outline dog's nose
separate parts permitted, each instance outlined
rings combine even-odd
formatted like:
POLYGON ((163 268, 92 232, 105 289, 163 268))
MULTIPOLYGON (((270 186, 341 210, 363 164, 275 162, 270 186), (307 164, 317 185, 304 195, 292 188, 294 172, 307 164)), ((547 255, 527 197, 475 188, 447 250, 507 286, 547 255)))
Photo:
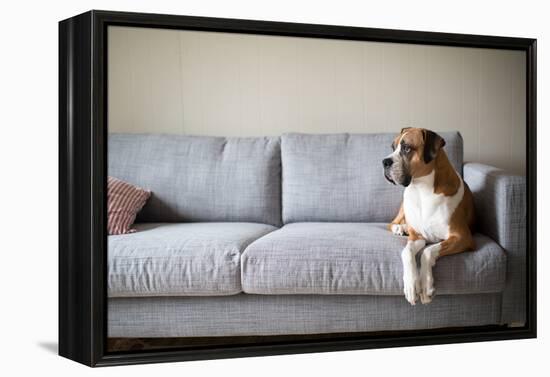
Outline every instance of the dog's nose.
POLYGON ((384 168, 389 168, 393 164, 393 160, 390 158, 386 158, 382 160, 384 168))

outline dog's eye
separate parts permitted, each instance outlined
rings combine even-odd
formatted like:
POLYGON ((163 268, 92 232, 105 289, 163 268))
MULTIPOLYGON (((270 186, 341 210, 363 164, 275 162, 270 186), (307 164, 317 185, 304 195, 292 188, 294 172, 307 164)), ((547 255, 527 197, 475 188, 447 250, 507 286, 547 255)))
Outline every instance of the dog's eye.
POLYGON ((411 147, 409 145, 405 144, 403 144, 401 148, 404 153, 409 153, 411 151, 411 147))
POLYGON ((395 145, 393 142, 391 146, 392 150, 395 150, 395 145))

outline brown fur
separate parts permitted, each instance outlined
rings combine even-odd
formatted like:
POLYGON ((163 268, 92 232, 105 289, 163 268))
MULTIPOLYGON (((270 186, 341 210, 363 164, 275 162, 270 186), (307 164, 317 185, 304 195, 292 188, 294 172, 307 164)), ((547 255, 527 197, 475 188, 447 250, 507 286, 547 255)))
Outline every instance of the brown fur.
POLYGON ((457 193, 459 189, 460 185, 460 178, 457 176, 455 171, 448 159, 446 154, 442 149, 437 155, 434 161, 435 174, 434 179, 434 193, 438 194, 442 194, 446 196, 451 196, 457 193))
POLYGON ((449 238, 441 243, 440 256, 455 254, 465 251, 471 251, 475 250, 475 243, 471 234, 474 224, 474 210, 472 193, 466 183, 464 181, 464 195, 460 203, 451 217, 449 227, 449 238))

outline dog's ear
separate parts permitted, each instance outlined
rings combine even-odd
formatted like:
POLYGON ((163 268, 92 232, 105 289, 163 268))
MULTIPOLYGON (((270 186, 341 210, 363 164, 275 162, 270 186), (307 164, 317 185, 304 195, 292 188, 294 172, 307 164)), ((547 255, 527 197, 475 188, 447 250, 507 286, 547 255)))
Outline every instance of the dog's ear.
POLYGON ((445 140, 441 136, 434 132, 429 130, 423 130, 424 142, 424 150, 423 157, 426 164, 432 161, 436 156, 439 150, 445 146, 445 140))

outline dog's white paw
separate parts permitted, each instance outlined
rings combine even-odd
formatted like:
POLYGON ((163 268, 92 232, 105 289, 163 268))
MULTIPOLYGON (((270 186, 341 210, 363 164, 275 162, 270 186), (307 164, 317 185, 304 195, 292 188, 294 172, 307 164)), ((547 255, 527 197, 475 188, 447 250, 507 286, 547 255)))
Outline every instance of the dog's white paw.
POLYGON ((403 277, 404 285, 404 294, 406 299, 411 305, 415 305, 416 304, 417 296, 417 292, 418 278, 414 276, 405 276, 403 277))
POLYGON ((391 230, 394 235, 402 236, 407 235, 407 225, 405 224, 392 224, 391 226, 391 230))
POLYGON ((424 278, 423 276, 420 280, 420 288, 419 293, 420 299, 422 304, 427 304, 431 303, 435 295, 435 290, 433 282, 433 277, 431 275, 424 278))

